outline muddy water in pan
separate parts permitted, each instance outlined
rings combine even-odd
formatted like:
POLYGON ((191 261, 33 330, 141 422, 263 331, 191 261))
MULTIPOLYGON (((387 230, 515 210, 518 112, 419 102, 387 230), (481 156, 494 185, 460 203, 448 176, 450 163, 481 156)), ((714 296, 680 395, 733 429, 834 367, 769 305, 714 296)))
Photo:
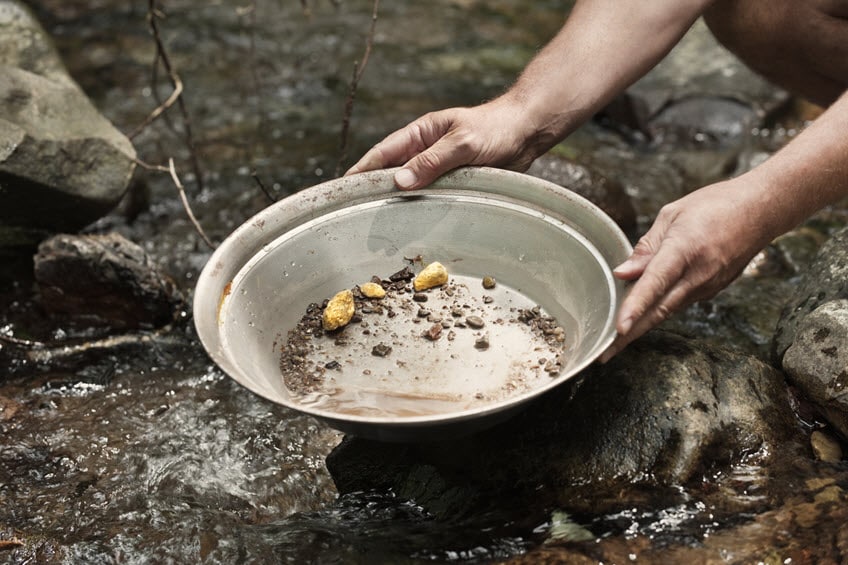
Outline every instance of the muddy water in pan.
POLYGON ((325 332, 320 327, 320 309, 313 306, 289 335, 281 357, 281 368, 286 386, 305 405, 349 414, 379 416, 411 416, 456 412, 495 403, 547 384, 560 373, 576 336, 567 335, 560 321, 550 317, 531 300, 519 291, 500 284, 490 289, 483 288, 480 278, 458 275, 443 287, 415 293, 410 288, 390 289, 386 297, 378 300, 361 299, 353 322, 339 331, 325 332))

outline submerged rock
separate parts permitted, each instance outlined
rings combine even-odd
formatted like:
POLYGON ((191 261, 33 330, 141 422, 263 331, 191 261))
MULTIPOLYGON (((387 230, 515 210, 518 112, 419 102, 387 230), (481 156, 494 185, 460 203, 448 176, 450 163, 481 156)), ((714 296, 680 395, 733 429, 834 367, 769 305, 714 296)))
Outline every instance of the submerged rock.
POLYGON ((85 94, 66 72, 48 36, 25 6, 21 2, 0 0, 0 151, 0 247, 32 245, 50 232, 74 231, 95 220, 113 207, 125 192, 135 167, 135 151, 130 141, 99 113, 85 94))
POLYGON ((511 420, 472 437, 427 444, 386 444, 349 437, 327 458, 328 467, 340 493, 386 487, 439 516, 481 511, 487 504, 508 505, 507 499, 542 498, 547 505, 560 504, 572 511, 597 513, 604 501, 620 501, 620 490, 642 482, 667 486, 702 480, 708 470, 720 470, 738 462, 744 453, 752 463, 751 454, 762 454, 759 463, 766 464, 771 454, 802 445, 789 405, 782 374, 751 356, 692 341, 670 333, 655 331, 632 345, 606 365, 591 366, 579 379, 543 396, 534 406, 511 420))
POLYGON ((42 305, 47 312, 95 325, 106 325, 114 329, 157 328, 172 322, 184 304, 183 297, 172 279, 162 272, 141 247, 116 233, 102 235, 59 235, 42 242, 35 257, 34 266, 35 279, 38 286, 42 305))

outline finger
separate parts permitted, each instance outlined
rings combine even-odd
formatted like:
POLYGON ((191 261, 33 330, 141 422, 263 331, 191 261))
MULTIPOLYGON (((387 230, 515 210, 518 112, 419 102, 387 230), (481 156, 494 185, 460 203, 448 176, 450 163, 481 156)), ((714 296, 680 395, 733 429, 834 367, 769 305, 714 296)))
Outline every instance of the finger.
POLYGON ((638 254, 634 251, 633 255, 613 269, 613 275, 617 278, 624 280, 632 280, 640 277, 653 257, 653 254, 638 254))
POLYGON ((664 245, 649 262, 645 269, 624 300, 618 314, 617 328, 619 333, 623 335, 628 333, 636 320, 640 319, 664 297, 683 276, 686 265, 684 254, 675 249, 673 245, 664 245))
POLYGON ((473 151, 471 151, 467 144, 457 141, 454 136, 446 135, 434 143, 428 148, 409 160, 395 175, 395 182, 399 189, 408 190, 419 188, 430 184, 443 174, 460 166, 469 164, 473 156, 473 151))
POLYGON ((380 169, 403 164, 418 151, 422 149, 420 142, 420 137, 411 132, 418 127, 413 123, 400 130, 394 132, 373 147, 361 157, 359 161, 348 170, 345 175, 380 169))
POLYGON ((654 223, 648 232, 638 241, 631 254, 628 258, 614 269, 613 273, 617 278, 625 280, 632 280, 640 277, 661 246, 664 237, 666 232, 666 224, 658 217, 658 221, 654 223))
POLYGON ((425 115, 404 127, 390 134, 371 149, 355 164, 350 168, 346 174, 351 174, 401 165, 419 153, 425 150, 445 133, 450 123, 450 119, 437 112, 425 115))
POLYGON ((681 279, 662 300, 634 322, 633 326, 626 333, 620 333, 612 343, 599 358, 600 363, 605 363, 631 343, 667 319, 675 312, 688 304, 691 300, 692 284, 685 279, 681 279))

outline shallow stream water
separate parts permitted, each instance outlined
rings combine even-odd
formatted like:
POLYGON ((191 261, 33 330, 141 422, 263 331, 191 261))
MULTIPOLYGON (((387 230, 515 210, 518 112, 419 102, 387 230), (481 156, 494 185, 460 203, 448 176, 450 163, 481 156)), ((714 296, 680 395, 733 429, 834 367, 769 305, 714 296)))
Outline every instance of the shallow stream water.
MULTIPOLYGON (((0 423, 0 528, 42 541, 6 556, 21 562, 62 561, 85 563, 212 562, 373 563, 488 561, 520 554, 568 521, 544 507, 509 508, 445 523, 389 492, 337 495, 323 461, 342 436, 314 420, 267 402, 238 386, 211 364, 187 324, 184 336, 135 358, 109 357, 79 369, 37 374, 2 382, 0 396, 10 400, 18 415, 0 423)), ((333 177, 342 157, 340 134, 353 61, 361 59, 371 18, 371 3, 279 0, 162 1, 161 36, 183 84, 204 183, 199 187, 185 141, 185 125, 176 108, 133 138, 142 161, 159 165, 174 157, 200 223, 216 242, 270 202, 259 184, 276 198, 333 177)), ((382 2, 371 55, 356 97, 343 169, 380 137, 426 111, 450 105, 475 103, 499 93, 560 24, 569 2, 483 1, 442 0, 434 2, 382 2)), ((146 23, 147 3, 112 0, 36 0, 30 3, 54 39, 68 68, 104 114, 128 134, 171 92, 161 67, 155 85, 151 65, 156 50, 146 23)), ((136 190, 149 203, 130 221, 116 212, 92 227, 92 231, 118 230, 142 245, 189 292, 209 253, 185 215, 168 174, 139 170, 136 190)), ((704 507, 674 501, 665 512, 645 514, 626 508, 616 515, 587 517, 595 536, 611 532, 696 538, 715 526, 704 507)), ((3 331, 21 338, 60 339, 71 331, 45 322, 37 328, 24 326, 30 295, 25 277, 3 290, 3 331)), ((709 311, 694 314, 690 328, 709 323, 709 311)), ((647 188, 663 198, 662 185, 647 188)), ((579 138, 595 135, 591 125, 579 138)))

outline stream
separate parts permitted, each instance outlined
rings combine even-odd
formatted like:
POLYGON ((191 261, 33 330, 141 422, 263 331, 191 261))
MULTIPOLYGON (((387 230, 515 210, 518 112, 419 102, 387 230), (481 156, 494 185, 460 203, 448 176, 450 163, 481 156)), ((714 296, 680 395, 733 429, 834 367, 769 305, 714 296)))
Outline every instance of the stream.
MULTIPOLYGON (((187 310, 186 323, 171 339, 132 357, 110 355, 76 369, 55 368, 0 380, 0 415, 0 430, 0 531, 5 539, 25 534, 28 546, 5 555, 19 562, 118 563, 381 563, 488 562, 508 559, 539 545, 558 524, 552 522, 551 509, 535 503, 444 521, 390 492, 360 492, 339 496, 323 462, 343 435, 311 418, 266 401, 238 385, 214 366, 195 337, 187 310)), ((361 59, 371 21, 372 2, 316 0, 165 0, 159 26, 169 56, 184 85, 193 138, 203 177, 202 188, 194 174, 181 116, 176 107, 132 138, 142 162, 159 165, 174 159, 200 224, 216 243, 270 202, 266 192, 276 199, 334 177, 383 136, 429 110, 455 105, 470 105, 501 93, 534 53, 558 30, 570 2, 444 0, 381 3, 373 48, 356 96, 344 158, 340 142, 345 103, 354 62, 361 59)), ((97 106, 121 131, 130 134, 171 91, 165 72, 151 73, 156 48, 147 24, 147 3, 121 0, 31 0, 29 4, 53 38, 68 69, 97 106)), ((117 231, 143 246, 191 298, 191 289, 210 252, 188 220, 169 174, 139 168, 133 186, 137 208, 124 206, 87 229, 91 233, 117 231)), ((742 280, 724 301, 693 308, 671 324, 718 341, 748 340, 750 351, 763 352, 776 307, 770 290, 790 283, 779 276, 756 288, 742 280), (752 308, 765 313, 765 323, 750 316, 752 308)), ((673 502, 665 513, 643 514, 627 509, 612 515, 582 517, 596 535, 666 535, 675 540, 695 539, 719 527, 702 506, 673 502)), ((60 327, 39 316, 25 262, 0 277, 0 330, 21 339, 55 340, 92 335, 87 328, 60 327)), ((677 197, 656 173, 644 187, 632 191, 643 230, 660 202, 677 197)), ((745 145, 748 156, 770 151, 787 139, 787 128, 752 132, 745 145)), ((616 135, 594 122, 574 136, 573 147, 597 146, 616 135)), ((637 163, 643 151, 618 138, 606 151, 637 163)))

